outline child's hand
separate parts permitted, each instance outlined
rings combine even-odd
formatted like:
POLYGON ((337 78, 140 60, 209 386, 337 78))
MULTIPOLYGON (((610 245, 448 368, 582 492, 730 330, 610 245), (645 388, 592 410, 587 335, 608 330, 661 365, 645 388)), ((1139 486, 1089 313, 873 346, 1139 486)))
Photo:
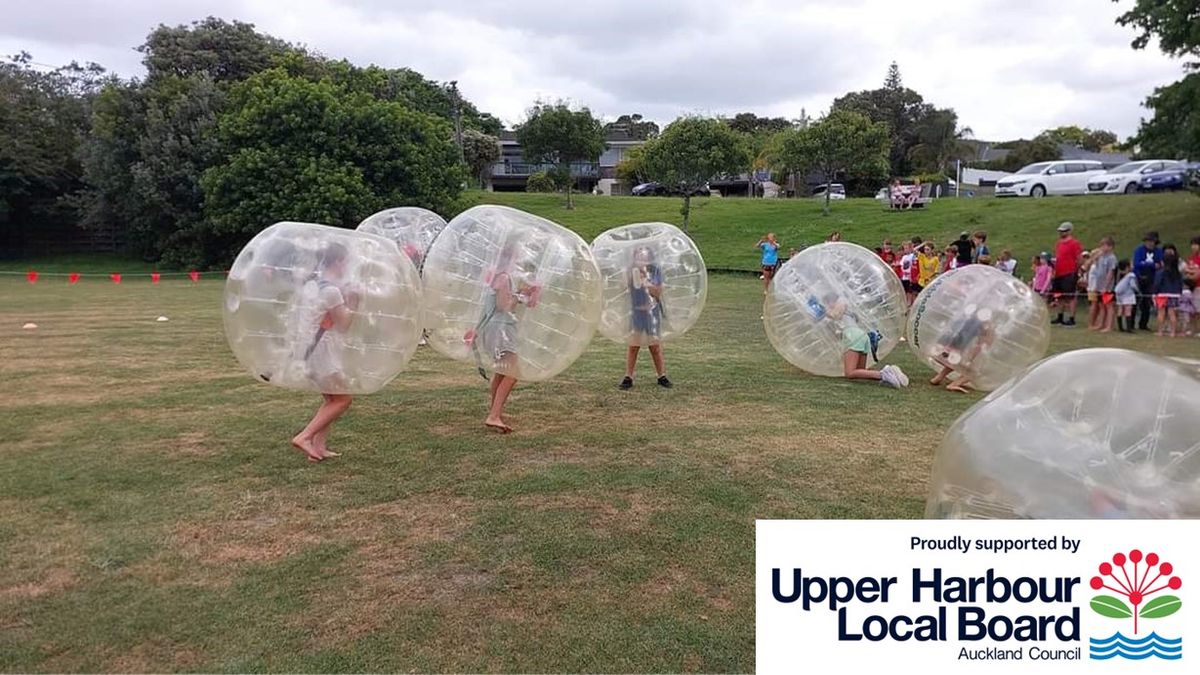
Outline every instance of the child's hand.
POLYGON ((467 346, 472 346, 476 336, 476 332, 475 329, 470 329, 464 334, 463 341, 467 346))

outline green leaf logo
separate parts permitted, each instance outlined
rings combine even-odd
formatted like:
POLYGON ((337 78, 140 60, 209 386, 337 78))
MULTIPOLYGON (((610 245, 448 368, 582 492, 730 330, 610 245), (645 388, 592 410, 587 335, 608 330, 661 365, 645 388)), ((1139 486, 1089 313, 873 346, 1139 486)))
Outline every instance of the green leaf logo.
POLYGON ((1133 616, 1132 610, 1121 600, 1115 597, 1108 595, 1099 595, 1092 599, 1090 605, 1094 611, 1103 616, 1111 618, 1127 618, 1133 616))
POLYGON ((1139 618, 1160 618, 1168 616, 1179 610, 1181 606, 1181 599, 1176 596, 1168 596, 1159 597, 1152 600, 1142 607, 1139 613, 1139 618))

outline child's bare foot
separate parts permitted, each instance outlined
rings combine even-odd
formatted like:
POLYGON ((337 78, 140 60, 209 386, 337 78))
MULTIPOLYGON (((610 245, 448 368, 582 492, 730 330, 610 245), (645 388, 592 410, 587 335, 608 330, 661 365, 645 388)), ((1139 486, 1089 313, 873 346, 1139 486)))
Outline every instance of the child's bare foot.
POLYGON ((1111 332, 1112 329, 1107 327, 1102 329, 1098 332, 1105 333, 1111 332))
POLYGON ((945 380, 945 376, 938 374, 933 377, 929 382, 932 385, 937 386, 941 384, 945 380))
POLYGON ((489 417, 485 421, 485 426, 494 431, 504 434, 510 433, 514 430, 501 419, 489 417))
POLYGON ((970 390, 968 386, 957 382, 951 382, 946 388, 946 390, 958 392, 963 393, 970 393, 970 390))
POLYGON ((310 462, 319 462, 324 458, 321 453, 313 444, 313 439, 304 437, 298 435, 292 439, 292 445, 297 449, 304 453, 310 462))

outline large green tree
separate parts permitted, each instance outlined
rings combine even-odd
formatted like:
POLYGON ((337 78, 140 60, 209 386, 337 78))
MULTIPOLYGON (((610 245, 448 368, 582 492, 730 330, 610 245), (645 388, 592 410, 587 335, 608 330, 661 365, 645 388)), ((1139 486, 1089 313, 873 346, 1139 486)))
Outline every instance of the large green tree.
POLYGON ((793 126, 792 122, 785 118, 774 118, 760 117, 753 113, 743 111, 724 121, 736 131, 748 134, 771 134, 789 129, 793 126))
POLYGON ((566 191, 566 208, 573 209, 572 192, 574 181, 571 164, 595 162, 605 149, 604 134, 601 124, 586 107, 574 110, 565 102, 548 103, 539 101, 528 110, 526 118, 516 129, 516 135, 527 161, 554 165, 553 177, 558 187, 566 191))
POLYGON ((641 114, 634 113, 621 115, 614 121, 604 125, 604 133, 615 132, 623 132, 633 139, 638 140, 648 140, 657 136, 661 132, 658 124, 649 120, 645 120, 641 114))
MULTIPOLYGON (((812 172, 820 172, 828 182, 847 177, 862 179, 882 179, 887 175, 889 139, 887 126, 881 122, 874 122, 866 116, 855 112, 835 109, 823 118, 803 129, 788 132, 780 139, 778 151, 779 168, 802 175, 812 172)), ((830 205, 827 189, 823 212, 828 213, 830 205)))
POLYGON ((494 136, 472 129, 466 129, 463 134, 463 148, 464 158, 471 175, 478 183, 478 187, 482 189, 488 189, 490 183, 493 164, 500 159, 501 151, 498 138, 494 136))
POLYGON ((918 170, 933 173, 945 173, 954 161, 971 158, 975 150, 966 140, 971 134, 970 128, 959 127, 956 113, 948 108, 931 112, 920 122, 916 130, 916 143, 909 151, 909 156, 918 170))
POLYGON ((641 160, 646 177, 681 193, 683 201, 681 210, 684 231, 689 227, 692 195, 704 188, 711 179, 726 175, 735 175, 747 169, 750 157, 744 139, 721 120, 701 117, 683 117, 668 125, 659 137, 647 143, 643 148, 641 160))
POLYGON ((890 171, 894 175, 905 175, 911 173, 912 165, 910 150, 919 143, 918 130, 924 118, 934 111, 934 107, 926 102, 919 93, 903 85, 898 66, 892 62, 883 86, 877 89, 849 93, 835 100, 832 106, 832 111, 847 111, 859 113, 873 121, 886 123, 890 135, 889 158, 890 171))
POLYGON ((206 262, 228 261, 246 239, 276 220, 300 220, 352 227, 366 214, 396 205, 414 205, 445 213, 458 196, 465 176, 448 122, 438 117, 415 111, 398 102, 379 100, 366 93, 349 91, 327 80, 317 82, 291 75, 282 69, 270 69, 237 84, 229 91, 229 105, 220 120, 220 142, 231 151, 224 161, 206 171, 203 177, 206 222, 216 259, 206 262))
MULTIPOLYGON (((1176 83, 1155 89, 1144 105, 1153 112, 1153 118, 1143 121, 1138 131, 1129 144, 1141 147, 1141 154, 1168 157, 1200 157, 1200 72, 1192 72, 1176 83)), ((1136 49, 1144 49, 1154 38, 1165 53, 1174 57, 1200 59, 1200 0, 1136 0, 1133 6, 1117 19, 1119 24, 1135 28, 1139 32, 1131 44, 1136 49)), ((1186 66, 1193 71, 1200 71, 1200 61, 1192 60, 1186 66)))
POLYGON ((94 64, 80 65, 75 63, 48 71, 33 66, 30 54, 22 53, 0 64, 0 227, 0 241, 5 251, 20 252, 25 242, 40 226, 74 224, 77 219, 75 207, 82 184, 83 170, 78 158, 78 145, 87 128, 92 102, 106 80, 103 69, 94 64))
POLYGON ((1043 131, 1040 135, 1056 143, 1065 143, 1077 146, 1093 152, 1098 152, 1116 143, 1117 137, 1113 132, 1101 129, 1094 129, 1072 125, 1066 125, 1043 131))

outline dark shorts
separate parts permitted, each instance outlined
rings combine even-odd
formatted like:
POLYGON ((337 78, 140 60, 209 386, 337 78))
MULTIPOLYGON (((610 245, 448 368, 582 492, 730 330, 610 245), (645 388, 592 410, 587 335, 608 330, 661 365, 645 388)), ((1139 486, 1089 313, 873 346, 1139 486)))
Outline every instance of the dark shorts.
POLYGON ((919 294, 924 290, 924 286, 923 286, 916 282, 910 282, 911 292, 919 294))
POLYGON ((778 267, 778 264, 774 265, 762 265, 762 273, 765 277, 769 278, 773 277, 778 267))
POLYGON ((902 280, 902 284, 905 291, 910 293, 917 291, 914 289, 915 285, 912 281, 906 280, 902 280))
POLYGON ((1072 273, 1066 275, 1054 277, 1052 282, 1051 289, 1052 293, 1072 294, 1076 293, 1078 289, 1077 274, 1072 273))

